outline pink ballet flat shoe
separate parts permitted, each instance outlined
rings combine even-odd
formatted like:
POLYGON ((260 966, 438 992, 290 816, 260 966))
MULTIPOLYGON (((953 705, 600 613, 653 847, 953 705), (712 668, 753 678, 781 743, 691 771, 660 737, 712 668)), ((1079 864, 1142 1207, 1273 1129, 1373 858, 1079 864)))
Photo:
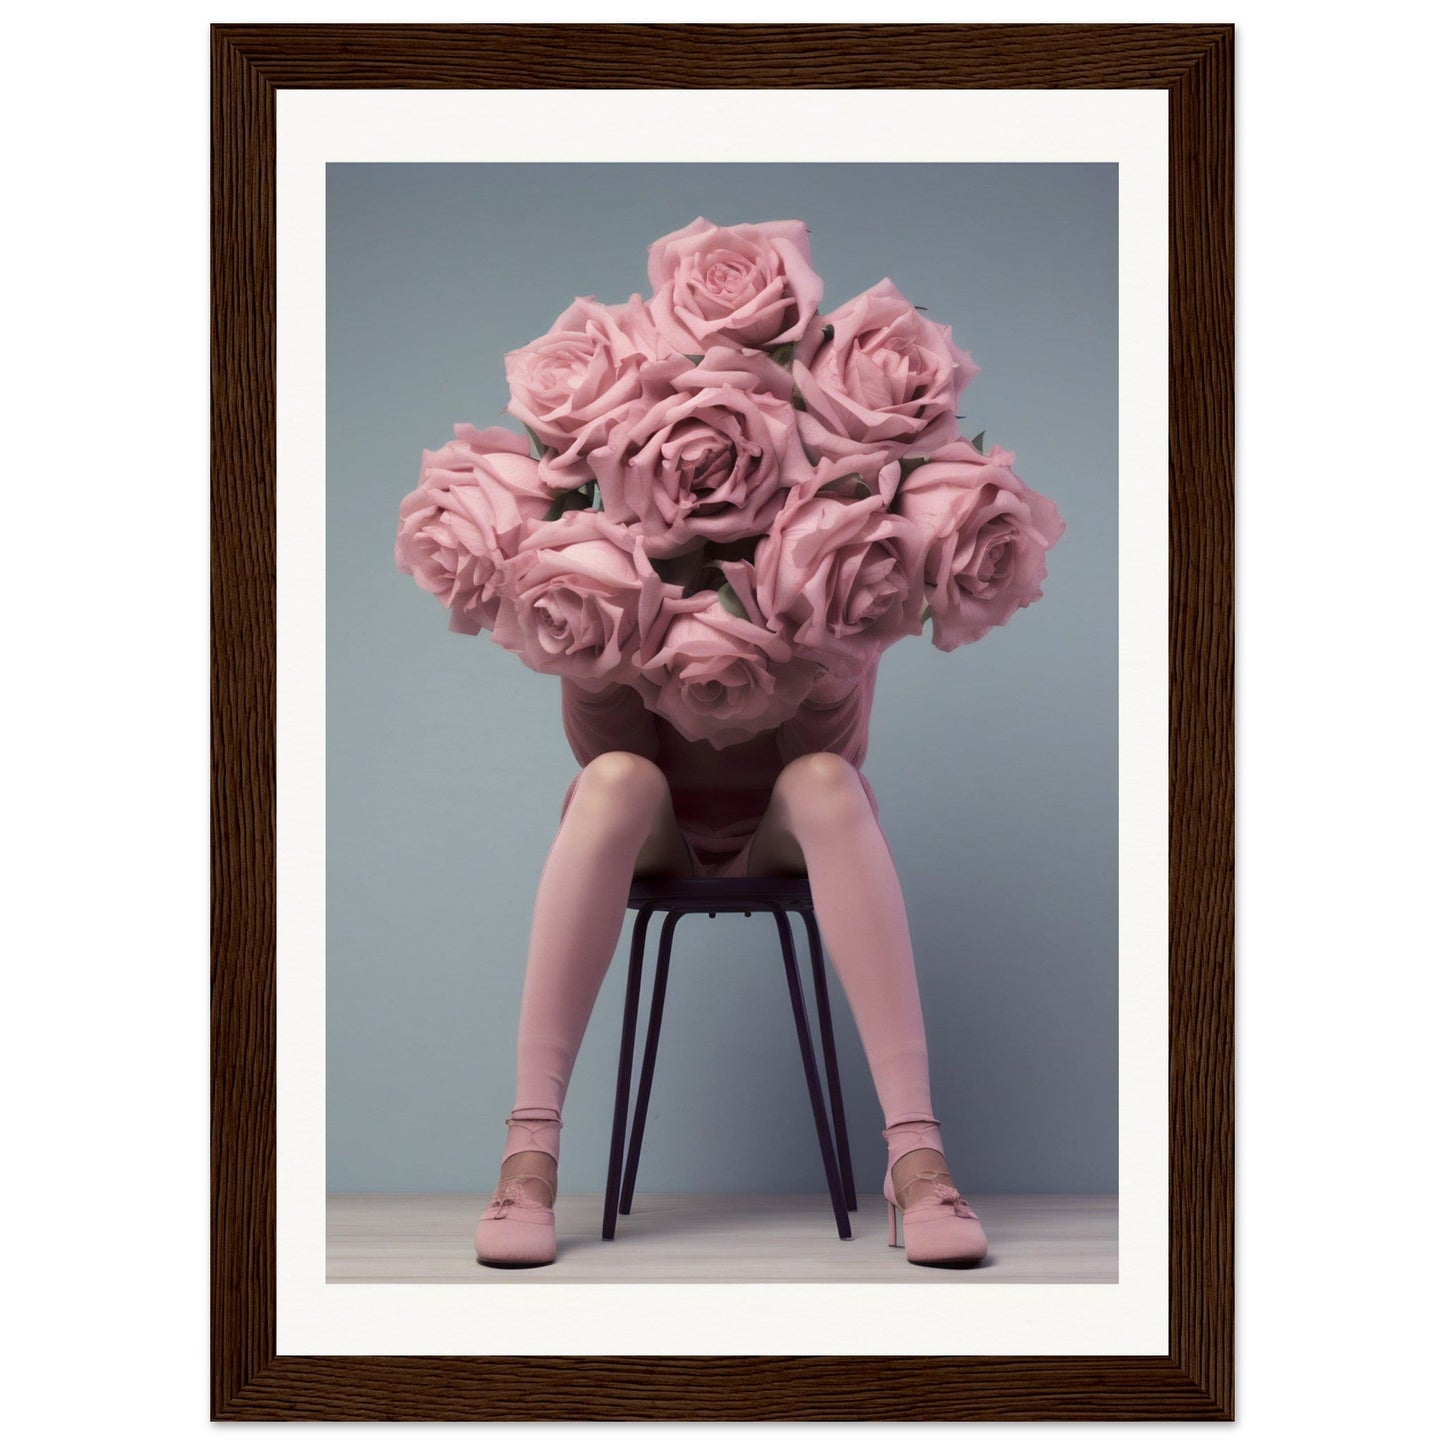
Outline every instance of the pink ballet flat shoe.
MULTIPOLYGON (((987 1241, 980 1221, 968 1202, 951 1183, 946 1183, 948 1175, 926 1170, 915 1177, 932 1181, 931 1196, 902 1209, 903 1243, 909 1263, 935 1266, 962 1266, 976 1263, 986 1257, 987 1241)), ((883 1190, 889 1217, 889 1247, 899 1245, 899 1205, 893 1189, 891 1170, 885 1176, 883 1190)))
MULTIPOLYGON (((474 1241, 477 1262, 493 1267, 510 1268, 548 1265, 556 1259, 555 1198, 555 1184, 545 1176, 519 1172, 502 1179, 477 1224, 474 1241), (529 1197, 521 1185, 523 1180, 537 1180, 548 1186, 553 1198, 545 1205, 529 1197)), ((560 1118, 538 1111, 520 1111, 508 1116, 509 1135, 502 1162, 520 1152, 537 1151, 557 1160, 560 1118)))
POLYGON ((527 1197, 519 1182, 525 1179, 539 1179, 550 1185, 544 1176, 522 1174, 510 1177, 501 1183, 479 1220, 475 1234, 476 1257, 479 1263, 495 1267, 524 1267, 551 1264, 556 1258, 555 1214, 551 1208, 542 1206, 527 1197))

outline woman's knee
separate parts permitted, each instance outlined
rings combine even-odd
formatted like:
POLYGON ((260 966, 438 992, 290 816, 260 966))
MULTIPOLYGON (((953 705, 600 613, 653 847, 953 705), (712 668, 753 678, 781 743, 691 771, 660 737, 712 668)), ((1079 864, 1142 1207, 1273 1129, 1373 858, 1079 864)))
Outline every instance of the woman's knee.
POLYGON ((780 772, 775 788, 791 813, 815 815, 834 820, 866 815, 871 818, 872 812, 857 767, 835 753, 821 752, 802 755, 789 762, 780 772))
POLYGON ((586 764, 579 775, 576 787, 577 797, 595 800, 614 805, 624 802, 654 808, 670 794, 666 777, 656 764, 640 755, 624 751, 612 751, 601 754, 586 764))

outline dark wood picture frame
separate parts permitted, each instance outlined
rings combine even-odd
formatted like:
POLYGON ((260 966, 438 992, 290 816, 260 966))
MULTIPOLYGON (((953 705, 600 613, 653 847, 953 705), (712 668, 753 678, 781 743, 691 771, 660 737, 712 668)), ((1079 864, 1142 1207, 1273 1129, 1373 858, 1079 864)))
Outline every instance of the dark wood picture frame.
POLYGON ((212 29, 212 1418, 225 1420, 1105 1420, 1233 1419, 1233 27, 1228 25, 980 25, 980 26, 215 26, 212 29), (276 92, 282 88, 792 88, 1167 89, 1169 114, 1169 1354, 1154 1356, 278 1356, 276 1351, 276 92))

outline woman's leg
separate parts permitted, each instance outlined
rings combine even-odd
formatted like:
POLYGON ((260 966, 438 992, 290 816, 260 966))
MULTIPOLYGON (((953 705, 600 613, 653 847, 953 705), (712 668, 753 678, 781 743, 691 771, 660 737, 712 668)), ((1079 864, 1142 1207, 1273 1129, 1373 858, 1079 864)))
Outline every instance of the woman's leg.
POLYGON ((937 1119, 933 1118, 925 1030, 905 906, 893 858, 855 768, 838 754, 816 753, 796 758, 783 769, 752 842, 746 868, 750 875, 804 873, 809 877, 820 929, 857 1025, 884 1116, 889 1165, 897 1198, 903 1207, 928 1196, 933 1182, 919 1177, 923 1171, 947 1171, 937 1119))
POLYGON ((633 753, 609 752, 584 767, 545 862, 537 890, 518 1028, 516 1092, 499 1180, 522 1174, 539 1175, 550 1182, 550 1191, 537 1178, 524 1182, 529 1197, 548 1205, 555 1192, 557 1146, 561 1111, 576 1055, 619 936, 634 875, 691 876, 691 856, 676 821, 665 776, 655 764, 633 753))

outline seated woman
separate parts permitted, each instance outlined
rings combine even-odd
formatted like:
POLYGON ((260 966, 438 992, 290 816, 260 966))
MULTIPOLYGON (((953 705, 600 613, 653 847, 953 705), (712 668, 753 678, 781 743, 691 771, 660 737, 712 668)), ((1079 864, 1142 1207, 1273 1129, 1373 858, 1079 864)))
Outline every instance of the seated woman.
POLYGON ((871 788, 862 774, 877 667, 877 659, 859 680, 840 682, 825 674, 794 716, 776 728, 725 748, 687 740, 626 685, 592 694, 562 679, 563 716, 568 742, 582 767, 566 792, 561 823, 543 868, 536 899, 518 1031, 516 1093, 503 1149, 498 1187, 475 1230, 478 1261, 494 1266, 545 1265, 556 1258, 554 1205, 562 1105, 582 1038, 620 934, 633 877, 807 875, 821 932, 859 1031, 884 1119, 887 1162, 883 1183, 893 1241, 900 1209, 907 1260, 930 1265, 974 1264, 987 1252, 983 1226, 952 1183, 932 1105, 924 1024, 903 896, 871 788))

